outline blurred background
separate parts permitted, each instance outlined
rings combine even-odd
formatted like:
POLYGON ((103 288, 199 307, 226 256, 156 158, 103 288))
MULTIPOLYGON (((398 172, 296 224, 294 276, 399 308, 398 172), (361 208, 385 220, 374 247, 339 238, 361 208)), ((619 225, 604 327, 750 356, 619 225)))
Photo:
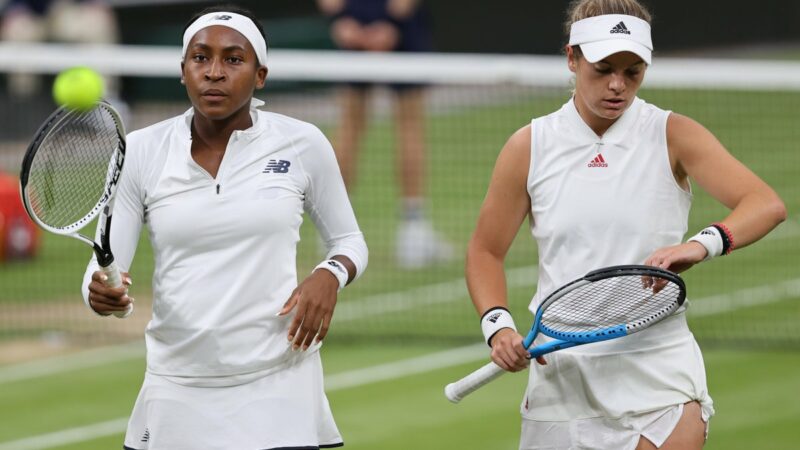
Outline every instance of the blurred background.
MULTIPOLYGON (((499 150, 511 134, 533 118, 551 112, 569 99, 572 80, 561 52, 566 1, 412 1, 384 26, 363 30, 365 45, 354 41, 336 0, 237 1, 257 14, 265 29, 270 49, 268 85, 255 96, 266 101, 265 109, 317 124, 334 143, 360 225, 370 246, 370 266, 362 280, 342 292, 323 355, 328 393, 348 448, 414 448, 515 449, 518 436, 518 407, 526 381, 524 375, 507 376, 455 407, 443 399, 442 386, 484 362, 488 355, 463 279, 464 253, 499 150)), ((28 220, 19 201, 18 175, 22 156, 39 124, 55 109, 50 90, 55 73, 74 65, 86 65, 106 75, 107 97, 122 113, 129 131, 184 113, 190 106, 179 80, 180 45, 183 26, 194 13, 217 2, 128 0, 62 1, 1 1, 0 44, 0 450, 121 448, 121 438, 144 371, 143 331, 150 317, 152 256, 145 232, 131 271, 138 311, 128 320, 95 317, 82 303, 79 284, 91 251, 77 241, 41 233, 28 220)), ((735 156, 772 185, 786 202, 790 218, 762 242, 693 269, 685 275, 691 302, 688 320, 706 356, 710 390, 717 408, 706 449, 797 448, 800 412, 800 212, 800 3, 786 0, 707 2, 644 0, 654 14, 654 65, 649 69, 640 96, 652 104, 690 116, 708 127, 735 156)), ((509 301, 519 326, 529 322, 526 307, 536 288, 537 252, 526 224, 521 230, 507 259, 509 301)), ((725 216, 725 209, 696 187, 689 232, 725 216)), ((307 274, 321 258, 319 239, 309 221, 303 225, 297 273, 307 274)))

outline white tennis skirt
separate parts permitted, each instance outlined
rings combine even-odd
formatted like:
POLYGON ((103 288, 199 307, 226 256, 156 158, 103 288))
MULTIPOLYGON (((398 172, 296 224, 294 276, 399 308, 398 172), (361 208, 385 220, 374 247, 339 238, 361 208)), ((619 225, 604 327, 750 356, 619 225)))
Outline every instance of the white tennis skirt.
POLYGON ((547 365, 531 364, 528 387, 521 405, 523 419, 546 422, 569 421, 577 419, 604 418, 614 419, 656 411, 696 400, 701 406, 702 418, 707 421, 714 413, 713 402, 708 391, 702 354, 686 323, 685 314, 680 313, 638 333, 618 339, 581 346, 546 355, 547 365))
POLYGON ((181 385, 157 375, 147 373, 130 419, 125 439, 125 450, 231 450, 247 450, 314 449, 340 447, 343 442, 335 423, 323 387, 323 375, 319 353, 315 352, 292 365, 248 383, 223 387, 201 387, 181 385))
MULTIPOLYGON (((642 436, 659 449, 673 432, 683 414, 684 404, 679 404, 656 411, 614 419, 606 418, 594 418, 555 422, 545 422, 522 419, 520 450, 558 450, 583 449, 635 450, 642 436)), ((708 422, 706 418, 706 436, 708 432, 708 422)))

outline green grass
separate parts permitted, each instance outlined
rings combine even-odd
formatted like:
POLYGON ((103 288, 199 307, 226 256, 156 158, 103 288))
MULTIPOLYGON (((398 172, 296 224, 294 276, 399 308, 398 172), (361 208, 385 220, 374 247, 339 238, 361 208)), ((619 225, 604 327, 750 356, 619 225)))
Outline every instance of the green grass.
MULTIPOLYGON (((434 301, 448 294, 450 300, 349 321, 335 318, 324 356, 327 373, 342 372, 479 341, 477 321, 463 285, 463 258, 425 270, 401 270, 394 262, 394 236, 399 211, 391 123, 377 119, 369 129, 362 153, 360 179, 352 194, 353 205, 370 247, 370 268, 363 278, 341 294, 339 308, 378 301, 383 293, 406 293, 398 302, 434 301), (445 293, 431 290, 429 286, 446 286, 445 293)), ((774 290, 784 282, 800 279, 800 186, 797 182, 800 134, 800 93, 643 90, 642 98, 694 118, 712 130, 731 152, 775 188, 787 204, 791 219, 768 239, 692 269, 685 276, 695 311, 702 311, 703 299, 758 287, 774 290)), ((708 449, 794 448, 800 436, 800 413, 795 394, 800 391, 800 300, 796 289, 781 293, 777 301, 714 315, 689 314, 690 325, 704 348, 710 388, 719 414, 712 421, 708 449)), ((478 362, 400 379, 330 392, 333 408, 349 449, 413 449, 454 448, 499 450, 516 448, 519 423, 518 408, 525 377, 507 376, 458 406, 450 405, 441 395, 442 386, 476 366, 478 362)), ((471 105, 428 117, 429 170, 428 210, 437 228, 455 245, 458 255, 464 254, 497 154, 508 136, 535 116, 555 110, 565 100, 567 93, 536 92, 502 105, 471 105)), ((0 385, 0 442, 86 425, 128 415, 142 378, 143 362, 137 360, 0 385)), ((66 303, 80 303, 79 283, 91 250, 75 240, 43 234, 39 258, 0 265, 0 344, 14 339, 47 337, 56 323, 36 321, 60 316, 66 303), (4 316, 4 307, 36 304, 50 307, 24 320, 4 316)), ((144 235, 134 263, 132 295, 138 299, 149 298, 153 255, 144 235)), ((726 209, 697 189, 689 224, 690 233, 726 215, 726 209)), ((506 259, 508 268, 528 267, 537 263, 537 253, 525 224, 506 259)), ((319 259, 314 228, 308 222, 302 227, 297 273, 307 274, 319 259)), ((510 289, 511 308, 521 324, 535 287, 532 280, 510 289)), ((86 450, 120 448, 121 436, 110 436, 57 448, 86 450)), ((105 322, 104 328, 82 330, 80 345, 105 341, 115 322, 105 322)), ((63 329, 75 329, 70 318, 63 329)))
MULTIPOLYGON (((445 384, 478 366, 482 361, 470 363, 410 376, 329 392, 329 398, 339 427, 346 441, 346 448, 353 450, 381 449, 390 450, 454 448, 495 450, 516 449, 519 430, 519 405, 526 381, 525 374, 507 375, 457 405, 450 404, 441 393, 445 384)), ((710 389, 717 413, 712 420, 707 450, 792 449, 800 435, 796 425, 800 419, 800 407, 794 394, 800 391, 800 354, 789 352, 766 352, 719 350, 707 350, 705 354, 710 389)), ((0 392, 0 443, 125 417, 129 414, 142 379, 143 363, 139 359, 130 361, 10 383, 4 383, 0 392)), ((443 350, 440 346, 421 345, 383 346, 379 352, 372 346, 343 345, 332 341, 322 352, 327 375, 443 350)), ((121 447, 122 433, 52 449, 98 450, 121 447)))

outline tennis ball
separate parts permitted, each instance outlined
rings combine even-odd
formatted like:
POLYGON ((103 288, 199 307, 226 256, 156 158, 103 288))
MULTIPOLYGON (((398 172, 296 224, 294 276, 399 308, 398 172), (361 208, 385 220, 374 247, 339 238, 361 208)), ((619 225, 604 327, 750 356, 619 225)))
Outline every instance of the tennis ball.
POLYGON ((85 111, 92 109, 97 101, 101 99, 104 93, 104 85, 102 77, 95 71, 87 67, 73 67, 58 74, 53 85, 53 95, 54 99, 57 104, 74 110, 85 111))

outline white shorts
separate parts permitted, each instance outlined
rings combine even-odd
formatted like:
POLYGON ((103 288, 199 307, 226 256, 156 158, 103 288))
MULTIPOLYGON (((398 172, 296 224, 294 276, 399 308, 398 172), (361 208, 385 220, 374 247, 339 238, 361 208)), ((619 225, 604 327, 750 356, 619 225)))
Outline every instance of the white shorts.
MULTIPOLYGON (((682 415, 684 404, 679 404, 657 411, 624 417, 616 419, 600 418, 579 419, 570 421, 548 422, 523 419, 519 450, 634 450, 638 444, 641 436, 660 448, 673 431, 682 415)), ((706 436, 709 423, 706 422, 706 436)))
POLYGON ((200 449, 243 450, 313 449, 339 447, 344 445, 333 418, 323 387, 323 377, 320 357, 318 351, 283 369, 248 383, 223 387, 200 387, 177 384, 157 375, 147 373, 130 419, 125 439, 125 450, 195 450, 200 449))

